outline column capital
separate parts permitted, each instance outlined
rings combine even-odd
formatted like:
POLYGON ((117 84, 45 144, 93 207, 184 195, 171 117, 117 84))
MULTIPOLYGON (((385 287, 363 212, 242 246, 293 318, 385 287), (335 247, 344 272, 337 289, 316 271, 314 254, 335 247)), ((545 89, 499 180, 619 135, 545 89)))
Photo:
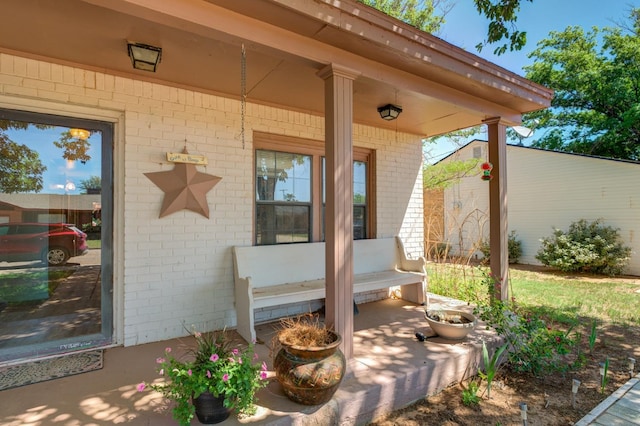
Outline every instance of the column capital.
POLYGON ((324 80, 334 76, 338 76, 349 79, 354 80, 361 75, 361 72, 339 65, 334 63, 330 63, 324 67, 316 73, 318 76, 324 80))
POLYGON ((499 125, 503 125, 506 127, 514 126, 519 124, 501 117, 492 117, 482 120, 482 123, 488 125, 496 124, 499 125))

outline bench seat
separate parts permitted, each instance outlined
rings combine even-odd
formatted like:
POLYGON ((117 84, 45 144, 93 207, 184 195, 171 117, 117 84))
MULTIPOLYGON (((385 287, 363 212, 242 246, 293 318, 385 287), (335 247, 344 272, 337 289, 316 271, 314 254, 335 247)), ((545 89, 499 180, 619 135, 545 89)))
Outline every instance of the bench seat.
MULTIPOLYGON (((325 243, 302 243, 282 245, 241 247, 233 247, 236 308, 239 334, 248 341, 255 341, 254 316, 255 309, 308 301, 325 298, 325 243)), ((379 290, 402 285, 402 298, 418 303, 424 303, 426 293, 426 262, 424 258, 412 259, 407 258, 402 241, 398 237, 383 239, 361 240, 354 241, 354 294, 363 292, 379 290)))

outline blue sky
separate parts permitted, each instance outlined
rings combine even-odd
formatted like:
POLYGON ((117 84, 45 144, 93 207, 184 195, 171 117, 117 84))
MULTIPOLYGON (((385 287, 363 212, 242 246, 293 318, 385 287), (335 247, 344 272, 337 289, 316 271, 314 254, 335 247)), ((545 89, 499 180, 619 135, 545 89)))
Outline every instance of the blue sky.
MULTIPOLYGON (((485 38, 488 21, 480 16, 470 0, 457 0, 457 4, 446 17, 446 22, 437 36, 451 43, 520 75, 524 75, 523 67, 533 62, 526 56, 536 48, 537 42, 548 37, 550 31, 562 31, 568 26, 581 26, 586 31, 595 26, 600 27, 615 26, 617 22, 625 21, 631 7, 640 7, 640 0, 534 0, 532 3, 524 0, 518 17, 517 26, 519 30, 527 32, 527 45, 520 51, 506 53, 500 56, 493 55, 494 46, 487 46, 479 54, 474 46, 485 38)), ((454 150, 456 145, 442 141, 430 154, 438 160, 454 150)), ((531 138, 523 141, 525 146, 535 139, 535 135, 531 138)), ((485 138, 483 134, 478 138, 485 138)))
POLYGON ((43 188, 41 193, 50 194, 79 194, 83 192, 79 186, 82 181, 88 179, 92 176, 101 176, 101 154, 100 150, 101 136, 95 133, 90 137, 91 147, 88 152, 92 159, 85 164, 78 161, 68 162, 62 158, 63 150, 54 146, 53 141, 60 140, 62 131, 68 131, 66 127, 53 126, 45 129, 36 129, 32 127, 26 130, 19 130, 11 129, 6 132, 10 139, 19 144, 23 144, 39 153, 41 161, 47 170, 43 173, 43 188))

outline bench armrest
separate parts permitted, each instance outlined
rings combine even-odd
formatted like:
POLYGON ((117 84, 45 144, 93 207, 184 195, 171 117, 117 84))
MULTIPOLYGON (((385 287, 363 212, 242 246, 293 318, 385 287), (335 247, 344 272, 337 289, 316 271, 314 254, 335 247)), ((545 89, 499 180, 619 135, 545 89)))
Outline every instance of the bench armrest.
POLYGON ((403 242, 400 237, 396 236, 396 241, 398 249, 399 257, 399 268, 404 271, 417 272, 424 274, 426 277, 426 259, 422 256, 415 259, 411 259, 407 257, 403 242))
POLYGON ((406 271, 422 273, 426 275, 426 259, 423 257, 416 259, 410 259, 406 258, 402 259, 401 265, 401 269, 406 271))

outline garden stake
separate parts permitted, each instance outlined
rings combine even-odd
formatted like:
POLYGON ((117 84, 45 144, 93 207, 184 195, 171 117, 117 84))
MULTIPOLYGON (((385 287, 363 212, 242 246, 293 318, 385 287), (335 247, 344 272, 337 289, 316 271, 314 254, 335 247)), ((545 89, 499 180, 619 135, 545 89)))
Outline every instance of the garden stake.
POLYGON ((635 358, 629 357, 628 360, 628 367, 630 378, 633 378, 634 373, 635 363, 636 362, 635 358))
POLYGON ((577 379, 573 379, 572 386, 572 390, 571 403, 573 408, 575 409, 576 407, 576 398, 578 390, 579 387, 581 382, 577 379))
POLYGON ((524 401, 519 404, 521 412, 521 417, 523 422, 523 426, 527 426, 527 405, 524 401))
POLYGON ((607 375, 609 363, 609 360, 607 356, 605 360, 606 361, 599 363, 600 374, 601 376, 601 393, 605 393, 604 392, 607 382, 607 375))

